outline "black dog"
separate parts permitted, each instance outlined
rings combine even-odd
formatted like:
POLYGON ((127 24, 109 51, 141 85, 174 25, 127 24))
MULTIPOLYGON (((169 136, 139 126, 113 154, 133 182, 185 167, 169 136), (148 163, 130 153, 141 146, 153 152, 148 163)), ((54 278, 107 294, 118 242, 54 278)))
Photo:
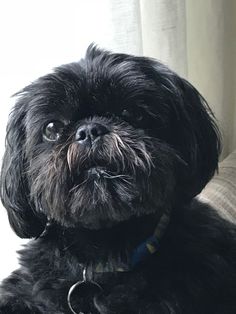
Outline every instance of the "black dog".
POLYGON ((78 62, 59 67, 52 73, 42 77, 20 92, 7 127, 7 145, 1 173, 1 198, 7 210, 11 226, 20 237, 33 238, 20 253, 21 268, 4 281, 1 287, 0 313, 50 313, 85 313, 232 314, 236 314, 236 227, 218 216, 214 210, 194 198, 203 188, 213 175, 217 167, 220 146, 219 133, 212 114, 205 101, 193 86, 163 65, 152 59, 112 53, 90 46, 84 59, 78 62))

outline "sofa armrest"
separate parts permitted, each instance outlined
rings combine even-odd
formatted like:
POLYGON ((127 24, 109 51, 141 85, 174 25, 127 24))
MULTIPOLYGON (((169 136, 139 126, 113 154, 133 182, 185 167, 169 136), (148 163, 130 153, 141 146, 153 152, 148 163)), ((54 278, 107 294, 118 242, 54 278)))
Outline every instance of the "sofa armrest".
POLYGON ((215 175, 211 181, 207 185, 198 197, 201 201, 209 203, 212 206, 217 209, 220 215, 224 218, 231 221, 236 222, 236 151, 235 151, 219 164, 219 173, 215 175))

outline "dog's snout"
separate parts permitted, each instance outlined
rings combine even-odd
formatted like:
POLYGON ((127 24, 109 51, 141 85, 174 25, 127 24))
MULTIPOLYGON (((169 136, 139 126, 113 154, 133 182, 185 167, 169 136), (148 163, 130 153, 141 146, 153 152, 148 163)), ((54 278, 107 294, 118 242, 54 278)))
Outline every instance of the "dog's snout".
POLYGON ((76 141, 81 144, 91 144, 98 138, 108 133, 109 131, 107 127, 101 124, 97 123, 88 123, 90 124, 85 124, 79 127, 76 133, 76 141))

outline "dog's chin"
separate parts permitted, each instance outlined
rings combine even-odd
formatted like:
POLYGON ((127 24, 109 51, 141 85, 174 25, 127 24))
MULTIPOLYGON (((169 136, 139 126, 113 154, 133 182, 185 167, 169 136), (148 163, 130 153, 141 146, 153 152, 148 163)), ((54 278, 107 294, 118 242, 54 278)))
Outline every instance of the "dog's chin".
MULTIPOLYGON (((78 218, 78 222, 77 225, 71 225, 80 228, 92 230, 96 230, 109 229, 127 222, 133 219, 134 219, 150 215, 150 213, 139 213, 131 211, 126 211, 126 213, 115 218, 105 214, 101 212, 102 211, 98 208, 94 209, 93 213, 92 213, 88 211, 78 218)), ((121 208, 120 210, 116 208, 112 210, 115 212, 116 211, 120 213, 122 210, 121 208)))
MULTIPOLYGON (((76 218, 74 217, 73 221, 69 219, 66 223, 70 227, 83 228, 93 230, 108 229, 113 227, 123 222, 125 222, 131 219, 132 218, 138 217, 140 216, 136 214, 131 211, 127 211, 126 213, 119 216, 113 217, 107 213, 105 213, 103 208, 98 203, 96 208, 90 208, 88 207, 86 211, 81 215, 80 215, 76 218)), ((108 210, 119 213, 123 210, 122 209, 114 208, 109 208, 111 209, 106 209, 108 210)))
POLYGON ((95 230, 107 228, 110 228, 122 222, 127 221, 132 217, 138 217, 142 214, 144 214, 140 208, 140 195, 141 190, 139 184, 135 183, 135 178, 130 176, 128 180, 128 175, 113 172, 106 167, 100 166, 95 166, 84 170, 79 174, 71 195, 66 217, 58 216, 58 213, 54 213, 57 220, 68 226, 75 226, 95 230))
POLYGON ((84 215, 84 217, 82 217, 78 220, 78 224, 76 225, 72 225, 72 227, 74 227, 82 229, 87 229, 93 231, 93 230, 97 230, 110 229, 124 222, 128 222, 131 218, 137 217, 136 216, 132 216, 125 218, 127 219, 111 220, 103 218, 98 215, 84 215))

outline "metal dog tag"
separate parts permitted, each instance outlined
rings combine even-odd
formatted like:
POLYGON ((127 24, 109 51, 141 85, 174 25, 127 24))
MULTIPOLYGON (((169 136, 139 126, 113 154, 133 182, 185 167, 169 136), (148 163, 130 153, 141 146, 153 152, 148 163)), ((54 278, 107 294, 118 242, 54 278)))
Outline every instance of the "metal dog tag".
POLYGON ((70 309, 73 314, 94 314, 91 312, 91 308, 90 301, 91 303, 93 297, 96 295, 100 294, 103 290, 101 286, 95 282, 91 280, 87 280, 86 275, 86 270, 84 270, 83 273, 83 280, 81 281, 76 282, 75 284, 70 287, 67 297, 67 302, 70 309), (80 312, 76 312, 74 308, 76 303, 76 307, 80 308, 80 312), (77 300, 73 302, 73 298, 77 300))

